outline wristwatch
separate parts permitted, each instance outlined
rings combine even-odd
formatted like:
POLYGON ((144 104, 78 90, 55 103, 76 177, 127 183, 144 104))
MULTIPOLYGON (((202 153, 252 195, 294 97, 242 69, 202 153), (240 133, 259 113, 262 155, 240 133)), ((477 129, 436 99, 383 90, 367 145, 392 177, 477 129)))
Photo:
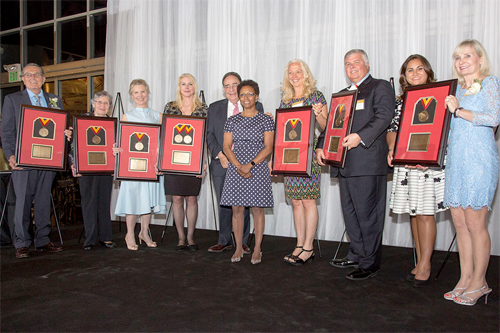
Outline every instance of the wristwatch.
POLYGON ((252 160, 250 163, 252 166, 253 167, 257 164, 252 160))
POLYGON ((458 115, 459 111, 463 109, 463 107, 458 107, 455 109, 454 116, 456 118, 458 118, 458 115))

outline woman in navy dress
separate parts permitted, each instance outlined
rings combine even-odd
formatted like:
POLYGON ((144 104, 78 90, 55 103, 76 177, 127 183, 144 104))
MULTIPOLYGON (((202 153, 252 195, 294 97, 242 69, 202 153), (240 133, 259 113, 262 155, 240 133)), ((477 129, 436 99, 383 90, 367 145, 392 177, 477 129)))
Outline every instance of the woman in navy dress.
POLYGON ((488 230, 486 217, 491 207, 498 181, 500 162, 493 129, 500 124, 500 80, 490 74, 490 63, 484 47, 477 40, 465 40, 458 45, 453 54, 454 61, 453 74, 459 81, 456 97, 451 95, 446 98, 446 106, 454 115, 450 127, 446 173, 445 196, 444 204, 449 206, 457 234, 457 243, 459 251, 461 272, 460 279, 453 290, 444 294, 444 298, 462 305, 474 305, 480 297, 485 296, 485 303, 492 289, 488 287, 485 277, 490 257, 491 242, 488 230))
POLYGON ((244 221, 244 207, 252 207, 254 219, 255 237, 255 244, 252 256, 251 263, 256 264, 260 263, 262 258, 261 245, 263 237, 265 222, 264 208, 274 206, 269 167, 266 158, 272 151, 274 135, 274 122, 271 116, 258 112, 255 107, 259 94, 259 88, 257 83, 251 80, 245 80, 240 83, 237 89, 243 109, 241 113, 230 117, 227 121, 224 130, 224 137, 223 150, 230 163, 228 168, 221 198, 221 206, 232 206, 233 216, 232 222, 236 245, 236 250, 230 262, 240 262, 243 256, 242 240, 244 221))

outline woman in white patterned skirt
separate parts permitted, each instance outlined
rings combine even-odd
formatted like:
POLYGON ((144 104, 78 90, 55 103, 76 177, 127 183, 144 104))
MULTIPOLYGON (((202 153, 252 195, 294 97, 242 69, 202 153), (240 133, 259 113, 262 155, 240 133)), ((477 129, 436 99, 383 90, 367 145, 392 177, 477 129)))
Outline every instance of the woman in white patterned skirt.
MULTIPOLYGON (((430 282, 431 270, 431 258, 434 248, 436 236, 436 229, 435 213, 448 209, 443 205, 444 195, 444 182, 445 178, 444 169, 434 169, 421 167, 397 166, 394 169, 393 183, 390 200, 390 207, 394 213, 399 214, 409 213, 417 258, 417 264, 410 273, 406 276, 406 280, 412 283, 414 287, 422 287, 430 282)), ((387 132, 387 141, 389 149, 388 158, 388 164, 393 167, 392 162, 396 137, 402 109, 403 102, 402 98, 406 87, 425 84, 435 82, 434 73, 426 58, 417 53, 408 57, 400 68, 400 75, 401 95, 397 96, 395 115, 387 132)))

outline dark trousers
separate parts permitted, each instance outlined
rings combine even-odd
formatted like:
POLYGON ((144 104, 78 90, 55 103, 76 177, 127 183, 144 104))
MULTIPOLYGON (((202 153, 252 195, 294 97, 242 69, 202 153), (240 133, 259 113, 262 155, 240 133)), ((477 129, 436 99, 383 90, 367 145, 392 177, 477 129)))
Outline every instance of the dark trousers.
MULTIPOLYGON (((218 243, 223 245, 232 244, 231 236, 232 228, 232 206, 219 206, 219 238, 218 243)), ((248 244, 249 237, 250 231, 250 212, 247 206, 244 211, 244 220, 243 241, 243 245, 248 244)), ((221 197, 225 178, 225 174, 224 176, 213 176, 213 180, 214 186, 216 193, 217 198, 217 202, 220 202, 221 197)))
POLYGON ((381 264, 381 249, 385 215, 387 179, 387 175, 379 176, 372 176, 346 177, 339 175, 339 180, 342 209, 347 232, 350 240, 350 245, 348 259, 358 262, 360 268, 375 270, 379 269, 381 264))
POLYGON ((97 245, 98 239, 104 242, 112 241, 112 231, 110 213, 110 204, 113 178, 107 174, 103 176, 84 176, 78 178, 81 197, 82 211, 85 233, 85 241, 84 245, 97 245))
POLYGON ((15 203, 16 203, 14 190, 13 188, 13 184, 10 184, 10 188, 8 192, 7 191, 8 186, 11 179, 11 174, 0 174, 0 209, 3 209, 5 205, 4 219, 1 223, 2 227, 0 230, 0 245, 7 245, 14 242, 14 225, 15 203))
POLYGON ((50 241, 49 237, 51 229, 51 221, 50 217, 51 209, 51 193, 52 185, 56 172, 51 171, 29 170, 17 170, 12 172, 12 177, 16 199, 14 223, 15 225, 15 240, 14 245, 16 249, 22 247, 29 247, 32 242, 32 237, 29 232, 29 228, 31 213, 31 205, 34 204, 34 219, 36 230, 34 236, 34 243, 35 247, 40 247, 45 245, 50 241))

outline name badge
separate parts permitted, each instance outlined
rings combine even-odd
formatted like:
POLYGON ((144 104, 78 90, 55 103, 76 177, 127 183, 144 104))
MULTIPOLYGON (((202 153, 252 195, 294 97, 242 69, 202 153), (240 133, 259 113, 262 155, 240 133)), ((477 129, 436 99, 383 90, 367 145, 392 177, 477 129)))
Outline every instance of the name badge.
POLYGON ((356 110, 360 110, 364 109, 364 99, 362 100, 358 100, 356 106, 356 110))

